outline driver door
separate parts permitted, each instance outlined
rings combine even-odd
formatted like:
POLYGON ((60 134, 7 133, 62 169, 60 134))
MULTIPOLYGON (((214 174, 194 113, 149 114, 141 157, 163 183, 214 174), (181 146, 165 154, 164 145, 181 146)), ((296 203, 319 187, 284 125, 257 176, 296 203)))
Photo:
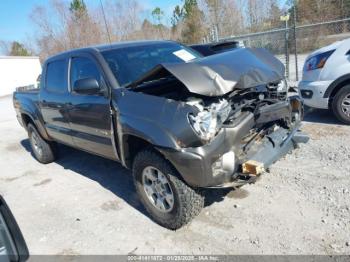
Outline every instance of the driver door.
POLYGON ((103 75, 99 66, 92 56, 87 55, 83 55, 71 57, 70 62, 70 75, 69 73, 70 93, 71 99, 68 107, 67 105, 70 122, 70 126, 72 131, 73 141, 76 147, 99 155, 113 159, 117 159, 113 149, 111 129, 110 101, 106 91, 107 87, 104 80, 103 75), (96 79, 101 89, 92 94, 84 94, 80 93, 74 89, 76 81, 83 79, 96 79))

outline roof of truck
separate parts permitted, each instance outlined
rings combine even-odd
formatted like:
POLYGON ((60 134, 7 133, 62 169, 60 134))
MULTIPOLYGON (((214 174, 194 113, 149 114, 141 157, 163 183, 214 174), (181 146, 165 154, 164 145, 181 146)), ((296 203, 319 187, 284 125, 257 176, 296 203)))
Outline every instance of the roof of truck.
POLYGON ((94 46, 92 47, 97 49, 100 51, 110 50, 114 49, 127 47, 134 46, 141 46, 148 45, 171 42, 175 42, 174 41, 168 40, 144 40, 140 41, 129 41, 119 42, 108 44, 106 44, 94 46))
POLYGON ((174 43, 174 41, 168 40, 144 40, 140 41, 130 41, 114 42, 116 43, 98 45, 85 47, 83 48, 79 48, 66 51, 56 54, 48 58, 47 60, 50 60, 77 52, 84 51, 92 50, 96 50, 100 52, 116 49, 134 46, 141 46, 157 44, 162 43, 174 43))

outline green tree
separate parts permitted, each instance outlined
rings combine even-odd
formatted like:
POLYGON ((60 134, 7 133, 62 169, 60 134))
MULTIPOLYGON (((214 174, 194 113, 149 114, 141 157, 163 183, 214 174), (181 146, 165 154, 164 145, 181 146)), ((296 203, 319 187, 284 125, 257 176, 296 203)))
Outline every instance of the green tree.
POLYGON ((164 12, 158 7, 154 8, 154 9, 151 14, 152 14, 154 21, 159 25, 163 24, 161 22, 161 21, 164 15, 164 12))
POLYGON ((197 8, 199 11, 197 0, 184 0, 184 5, 183 3, 182 11, 184 18, 186 18, 188 17, 195 12, 196 12, 197 8))
POLYGON ((69 8, 71 12, 72 12, 76 19, 79 19, 87 14, 87 8, 85 3, 84 0, 72 0, 72 2, 70 4, 70 8, 69 8))
POLYGON ((16 41, 14 41, 11 46, 11 49, 9 55, 12 56, 30 56, 32 55, 31 52, 26 49, 23 44, 20 43, 16 41))
POLYGON ((173 11, 173 14, 171 18, 171 23, 173 28, 176 27, 176 26, 182 18, 183 16, 183 12, 179 5, 176 5, 173 11))
POLYGON ((183 10, 184 27, 181 34, 182 38, 181 40, 184 42, 189 44, 201 42, 204 36, 204 17, 203 12, 199 9, 198 4, 196 0, 186 0, 184 1, 183 10))

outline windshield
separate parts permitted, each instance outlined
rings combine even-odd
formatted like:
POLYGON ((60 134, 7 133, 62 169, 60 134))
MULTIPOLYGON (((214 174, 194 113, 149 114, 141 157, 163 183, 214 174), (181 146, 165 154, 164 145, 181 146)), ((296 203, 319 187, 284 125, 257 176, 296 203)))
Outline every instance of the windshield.
POLYGON ((161 63, 182 63, 190 61, 202 56, 198 54, 198 53, 191 49, 175 42, 166 42, 164 43, 148 44, 115 49, 102 52, 102 54, 120 85, 124 87, 137 80, 143 75, 161 63))

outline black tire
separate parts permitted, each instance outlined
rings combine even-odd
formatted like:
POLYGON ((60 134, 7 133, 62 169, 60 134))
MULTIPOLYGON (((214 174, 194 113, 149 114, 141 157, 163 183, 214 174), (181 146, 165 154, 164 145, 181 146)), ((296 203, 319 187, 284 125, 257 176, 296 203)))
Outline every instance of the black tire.
POLYGON ((39 133, 35 127, 35 126, 29 123, 27 127, 29 140, 33 154, 37 160, 41 163, 46 164, 53 162, 56 158, 56 147, 54 143, 44 140, 39 133))
MULTIPOLYGON (((346 98, 350 98, 350 85, 346 85, 348 86, 345 86, 338 91, 333 99, 332 104, 332 110, 337 119, 346 124, 350 125, 350 111, 348 111, 347 112, 348 114, 345 113, 342 108, 342 104, 344 103, 344 99, 346 98)), ((349 110, 350 110, 350 108, 348 109, 349 110)))
POLYGON ((204 197, 196 190, 187 185, 180 177, 178 173, 172 165, 159 154, 152 150, 145 150, 138 153, 135 158, 133 164, 133 177, 136 190, 145 208, 153 220, 162 226, 172 230, 178 229, 189 222, 200 213, 204 205, 204 197), (171 211, 165 213, 158 210, 151 201, 147 195, 143 185, 142 174, 146 167, 154 167, 163 173, 166 177, 168 181, 174 197, 173 206, 171 211))

